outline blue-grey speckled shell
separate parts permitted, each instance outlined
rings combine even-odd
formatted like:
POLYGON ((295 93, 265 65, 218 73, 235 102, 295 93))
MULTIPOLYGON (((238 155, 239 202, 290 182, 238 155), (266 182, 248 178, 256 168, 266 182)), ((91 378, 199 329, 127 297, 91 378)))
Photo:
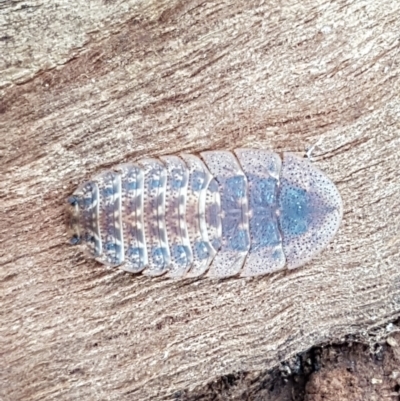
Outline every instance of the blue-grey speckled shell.
POLYGON ((162 275, 178 278, 206 275, 211 277, 248 276, 262 275, 280 270, 286 266, 290 269, 303 265, 322 250, 337 232, 342 216, 342 201, 336 186, 307 160, 285 152, 282 162, 278 154, 269 151, 250 149, 236 149, 234 153, 227 151, 208 151, 196 156, 187 154, 140 160, 136 163, 123 164, 112 170, 101 173, 79 187, 69 199, 72 210, 75 242, 82 244, 89 255, 104 264, 121 268, 126 271, 154 276, 162 275))

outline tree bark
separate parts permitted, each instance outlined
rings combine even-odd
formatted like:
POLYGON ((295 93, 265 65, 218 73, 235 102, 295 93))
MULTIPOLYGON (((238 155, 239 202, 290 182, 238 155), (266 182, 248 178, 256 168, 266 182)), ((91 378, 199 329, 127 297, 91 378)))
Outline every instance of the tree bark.
POLYGON ((323 0, 282 0, 217 2, 196 0, 157 0, 135 1, 98 0, 16 1, 0 4, 0 147, 1 151, 0 214, 1 351, 0 394, 4 400, 137 400, 174 399, 174 394, 231 372, 267 369, 315 344, 337 340, 348 334, 360 334, 400 316, 400 181, 399 177, 400 151, 400 2, 388 0, 362 2, 323 0), (344 199, 344 221, 333 243, 321 256, 302 268, 253 279, 199 280, 172 281, 131 275, 84 259, 79 249, 67 245, 64 204, 77 185, 94 174, 117 163, 150 156, 217 149, 250 147, 299 152, 316 143, 313 160, 337 185, 344 199))

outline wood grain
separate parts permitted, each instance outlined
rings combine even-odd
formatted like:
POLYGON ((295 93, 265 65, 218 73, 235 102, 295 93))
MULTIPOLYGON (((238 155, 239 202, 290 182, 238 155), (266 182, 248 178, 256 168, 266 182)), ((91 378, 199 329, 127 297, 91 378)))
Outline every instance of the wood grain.
POLYGON ((180 389, 189 389, 227 373, 271 368, 286 358, 319 343, 341 339, 346 333, 360 334, 400 316, 400 182, 399 175, 400 153, 400 3, 392 0, 371 1, 281 0, 216 2, 196 0, 125 0, 60 0, 56 3, 35 0, 0 3, 0 198, 0 292, 1 302, 0 349, 3 365, 0 374, 0 396, 5 400, 138 400, 173 399, 180 389), (300 152, 316 143, 314 162, 336 182, 344 200, 344 220, 334 242, 320 257, 303 268, 255 279, 201 280, 174 281, 134 276, 83 259, 79 250, 66 244, 65 201, 79 183, 108 166, 140 157, 246 146, 300 152))

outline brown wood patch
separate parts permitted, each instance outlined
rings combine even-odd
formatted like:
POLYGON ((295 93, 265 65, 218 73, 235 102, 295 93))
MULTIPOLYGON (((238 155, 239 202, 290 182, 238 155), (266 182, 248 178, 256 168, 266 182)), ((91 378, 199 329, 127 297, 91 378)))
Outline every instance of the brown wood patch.
POLYGON ((399 197, 400 127, 399 2, 342 3, 319 0, 215 3, 210 1, 71 1, 58 3, 8 2, 0 8, 0 152, 1 156, 0 271, 2 317, 0 349, 5 367, 0 374, 0 394, 3 399, 116 400, 170 399, 178 390, 192 388, 227 373, 273 368, 280 361, 315 344, 342 338, 346 334, 363 332, 400 316, 400 212, 399 197), (133 276, 84 261, 80 253, 67 245, 64 203, 77 185, 104 168, 141 157, 244 147, 300 152, 318 142, 314 155, 319 167, 337 184, 345 206, 343 223, 334 242, 335 252, 328 248, 324 257, 299 270, 251 280, 204 281, 180 283, 133 276))

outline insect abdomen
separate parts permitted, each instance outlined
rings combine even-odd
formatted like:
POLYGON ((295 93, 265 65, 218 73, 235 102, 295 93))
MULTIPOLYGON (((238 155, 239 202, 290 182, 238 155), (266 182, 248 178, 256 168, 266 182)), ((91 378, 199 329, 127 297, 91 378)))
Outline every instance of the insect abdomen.
POLYGON ((179 156, 166 156, 159 159, 143 159, 134 164, 124 164, 111 171, 101 173, 77 189, 70 201, 73 209, 75 237, 85 244, 88 254, 106 265, 118 266, 127 271, 153 276, 164 275, 175 278, 200 276, 206 273, 209 277, 250 276, 260 275, 283 269, 286 264, 291 269, 307 262, 324 248, 337 231, 342 215, 341 198, 334 184, 308 161, 285 153, 283 163, 277 154, 269 151, 250 149, 237 149, 234 153, 226 151, 211 151, 202 153, 198 156, 183 154, 179 156))

